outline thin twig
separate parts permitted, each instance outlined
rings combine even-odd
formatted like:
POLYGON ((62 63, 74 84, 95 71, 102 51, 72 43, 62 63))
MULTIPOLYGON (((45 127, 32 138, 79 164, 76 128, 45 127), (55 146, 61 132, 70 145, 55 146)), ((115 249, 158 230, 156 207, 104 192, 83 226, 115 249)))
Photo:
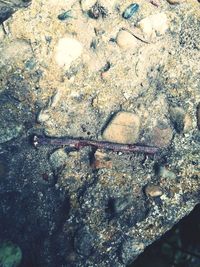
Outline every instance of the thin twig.
POLYGON ((126 28, 122 28, 122 30, 124 30, 128 32, 132 35, 137 39, 141 41, 142 42, 143 42, 147 44, 151 43, 149 42, 143 38, 143 37, 133 30, 128 29, 126 28))
POLYGON ((103 141, 90 140, 86 139, 75 139, 64 137, 66 138, 53 138, 42 136, 34 136, 33 139, 33 145, 36 147, 43 145, 51 145, 60 147, 63 146, 67 146, 72 148, 79 149, 83 147, 90 146, 97 148, 103 149, 107 149, 116 152, 136 152, 150 154, 154 154, 159 151, 159 148, 151 146, 140 145, 132 144, 121 144, 103 141))
POLYGON ((148 0, 148 2, 157 7, 161 6, 160 5, 160 3, 156 0, 148 0))

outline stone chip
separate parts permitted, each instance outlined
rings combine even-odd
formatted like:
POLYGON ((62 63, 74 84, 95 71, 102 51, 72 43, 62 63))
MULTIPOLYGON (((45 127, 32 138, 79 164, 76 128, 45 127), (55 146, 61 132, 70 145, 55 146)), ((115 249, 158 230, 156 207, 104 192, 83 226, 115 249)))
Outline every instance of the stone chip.
POLYGON ((153 197, 157 197, 162 195, 163 193, 160 187, 156 185, 147 185, 145 189, 145 192, 147 196, 153 197))

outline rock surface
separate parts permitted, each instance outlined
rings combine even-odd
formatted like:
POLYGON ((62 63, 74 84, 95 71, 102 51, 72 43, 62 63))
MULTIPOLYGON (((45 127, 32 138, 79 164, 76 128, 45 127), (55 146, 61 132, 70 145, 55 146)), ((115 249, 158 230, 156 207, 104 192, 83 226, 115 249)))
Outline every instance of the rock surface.
POLYGON ((0 44, 0 162, 0 241, 12 240, 22 251, 22 266, 75 267, 83 266, 104 267, 124 267, 134 261, 145 248, 160 237, 182 218, 188 214, 200 200, 199 194, 200 178, 200 139, 199 40, 199 1, 188 0, 179 5, 171 5, 166 1, 161 1, 158 7, 147 1, 138 1, 139 9, 128 19, 124 19, 122 13, 133 3, 128 0, 91 1, 65 0, 34 0, 29 7, 16 11, 3 25, 0 44), (88 139, 102 142, 106 140, 119 143, 137 143, 143 146, 157 146, 160 152, 153 154, 115 152, 104 149, 98 150, 94 145, 77 150, 70 146, 62 147, 63 139, 53 139, 61 145, 51 145, 43 139, 43 145, 34 148, 31 142, 33 134, 57 138, 88 139), (138 47, 122 49, 116 41, 116 36, 124 29, 136 33, 139 28, 143 30, 143 34, 137 38, 138 47), (57 17, 67 11, 71 14, 63 21, 57 17), (157 187, 147 191, 149 185, 157 187))

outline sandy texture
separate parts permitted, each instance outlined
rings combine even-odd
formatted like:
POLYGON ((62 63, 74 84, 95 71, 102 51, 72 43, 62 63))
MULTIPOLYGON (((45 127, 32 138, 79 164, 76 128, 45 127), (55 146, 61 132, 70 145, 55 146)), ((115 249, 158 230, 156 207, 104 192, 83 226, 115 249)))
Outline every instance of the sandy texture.
POLYGON ((169 229, 180 219, 191 211, 199 199, 200 164, 199 159, 200 143, 200 111, 199 51, 200 5, 198 1, 190 0, 171 4, 166 1, 155 2, 158 7, 148 1, 138 0, 139 10, 129 19, 124 19, 122 15, 132 1, 103 0, 95 5, 95 1, 34 0, 28 8, 20 10, 4 23, 4 28, 0 29, 0 83, 0 141, 0 162, 5 165, 1 180, 0 193, 5 195, 4 206, 13 207, 13 203, 7 195, 9 191, 16 204, 16 214, 11 208, 9 214, 0 209, 0 216, 4 223, 3 239, 14 238, 24 253, 24 264, 30 264, 28 259, 38 266, 54 267, 59 266, 125 266, 137 257, 146 247, 169 229), (86 147, 79 151, 45 146, 35 150, 27 141, 32 133, 43 133, 50 137, 61 137, 86 138, 98 140, 107 140, 119 143, 131 143, 136 142, 143 145, 155 145, 161 150, 156 155, 150 156, 142 154, 118 153, 105 150, 101 151, 86 147), (20 239, 17 232, 24 227, 25 242, 20 239), (7 220, 9 216, 15 221, 19 218, 18 222, 8 225, 7 220), (41 241, 35 248, 32 243, 41 235, 41 241), (115 123, 115 119, 120 114, 124 115, 115 123), (41 252, 35 257, 37 246, 41 252), (24 201, 28 204, 21 208, 24 201))

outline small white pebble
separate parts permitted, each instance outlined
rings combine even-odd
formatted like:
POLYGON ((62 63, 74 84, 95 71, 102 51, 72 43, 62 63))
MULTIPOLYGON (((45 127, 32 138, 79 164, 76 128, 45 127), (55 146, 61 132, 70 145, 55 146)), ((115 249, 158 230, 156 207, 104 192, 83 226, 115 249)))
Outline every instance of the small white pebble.
POLYGON ((68 69, 73 61, 80 57, 82 53, 83 47, 81 43, 75 39, 70 37, 64 37, 59 40, 57 46, 56 45, 56 50, 55 59, 58 66, 68 69))
POLYGON ((168 21, 167 17, 165 13, 157 13, 159 14, 152 15, 141 20, 138 24, 139 27, 147 37, 148 38, 153 38, 157 35, 163 35, 166 31, 168 28, 168 21))
POLYGON ((60 99, 62 94, 61 95, 61 91, 57 90, 55 94, 52 96, 50 105, 51 107, 55 107, 58 103, 60 99))
POLYGON ((125 49, 133 49, 138 47, 138 43, 139 43, 138 41, 132 34, 125 30, 120 30, 117 35, 116 40, 117 43, 120 48, 125 49))
POLYGON ((43 123, 49 119, 50 117, 50 115, 49 115, 47 110, 41 110, 38 116, 37 120, 39 123, 43 123))

